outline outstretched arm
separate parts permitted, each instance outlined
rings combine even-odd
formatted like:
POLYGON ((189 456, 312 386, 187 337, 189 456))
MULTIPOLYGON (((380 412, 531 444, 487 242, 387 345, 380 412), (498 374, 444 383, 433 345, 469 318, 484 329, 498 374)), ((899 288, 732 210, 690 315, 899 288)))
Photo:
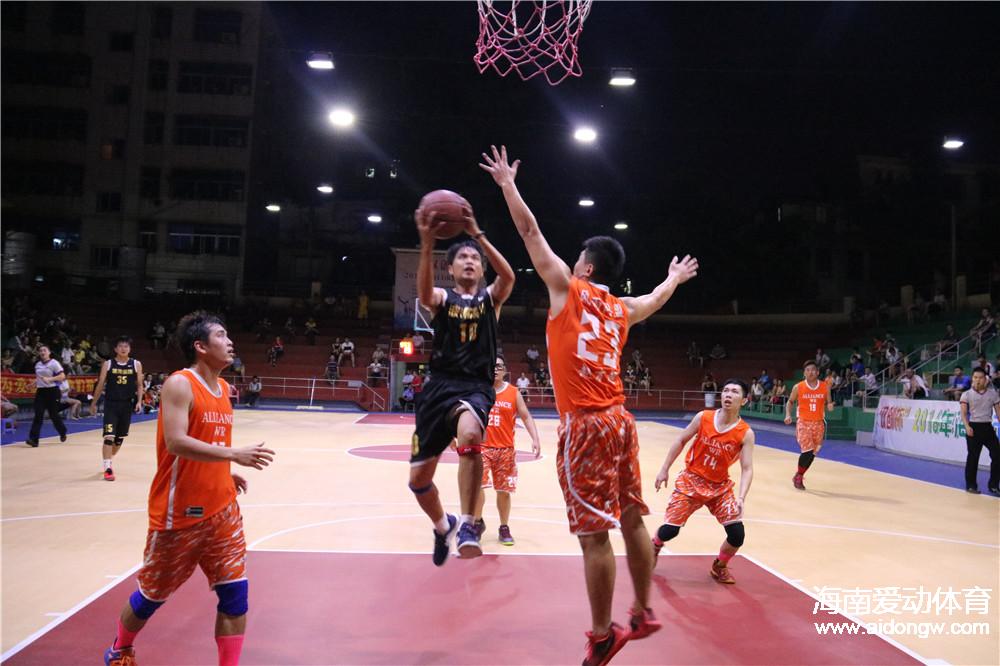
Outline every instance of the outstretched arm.
POLYGON ((667 455, 661 468, 655 479, 655 488, 657 492, 661 487, 666 486, 669 478, 669 472, 670 468, 682 451, 687 443, 697 434, 700 424, 702 416, 702 412, 698 412, 688 425, 671 445, 668 450, 667 455))
POLYGON ((422 208, 415 211, 416 223, 421 242, 420 254, 417 275, 417 293, 420 305, 426 308, 433 316, 446 298, 445 290, 434 287, 433 270, 433 255, 435 239, 434 231, 437 226, 436 213, 428 213, 422 208))
POLYGON ((522 198, 515 184, 515 180, 520 162, 516 159, 513 164, 509 164, 505 145, 498 151, 495 146, 491 146, 492 156, 482 153, 483 161, 479 166, 490 174, 501 189, 513 220, 529 254, 533 266, 548 288, 550 300, 550 310, 553 315, 561 311, 564 306, 569 287, 571 272, 570 267, 553 252, 540 230, 533 214, 522 198))
POLYGON ((465 232, 480 244, 489 263, 497 275, 493 283, 488 287, 497 317, 499 317, 500 307, 509 297, 515 282, 515 274, 509 263, 480 229, 470 206, 466 205, 463 209, 465 224, 465 232))
POLYGON ((646 319, 658 311, 672 296, 679 285, 688 281, 697 275, 698 265, 698 260, 688 255, 681 260, 674 256, 668 271, 668 277, 650 293, 640 297, 626 297, 621 299, 628 312, 630 325, 634 325, 646 319))

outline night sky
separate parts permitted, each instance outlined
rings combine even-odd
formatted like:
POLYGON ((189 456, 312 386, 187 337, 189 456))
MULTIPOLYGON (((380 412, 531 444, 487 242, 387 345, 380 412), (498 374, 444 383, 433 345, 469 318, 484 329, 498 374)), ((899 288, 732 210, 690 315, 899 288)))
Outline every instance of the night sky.
MULTIPOLYGON (((584 75, 552 87, 540 78, 526 82, 489 71, 480 75, 472 62, 478 29, 475 3, 269 3, 300 99, 287 102, 299 119, 294 164, 284 166, 286 181, 315 185, 316 173, 334 173, 341 198, 381 196, 402 230, 392 242, 414 244, 417 235, 405 218, 425 191, 442 187, 460 191, 473 203, 481 222, 516 265, 528 265, 491 178, 476 167, 480 151, 503 142, 522 164, 518 185, 559 254, 573 257, 585 236, 611 232, 613 222, 626 219, 631 228, 620 236, 631 259, 629 273, 640 289, 650 287, 665 274, 666 261, 674 252, 698 252, 707 275, 737 283, 767 262, 780 261, 762 238, 778 232, 774 212, 781 201, 847 201, 858 196, 857 154, 903 156, 935 167, 942 162, 941 139, 950 133, 966 139, 961 161, 997 163, 1000 151, 1000 5, 993 3, 690 4, 598 1, 593 6, 579 43, 584 75), (380 193, 361 181, 365 164, 384 169, 390 159, 400 159, 400 182, 380 193), (352 134, 334 134, 324 121, 325 109, 336 102, 353 106, 360 120, 352 134), (295 65, 309 49, 332 51, 337 70, 321 74, 295 65), (607 85, 611 67, 634 67, 639 83, 624 90, 607 85), (585 147, 571 140, 572 128, 584 122, 600 132, 598 143, 585 147), (575 204, 581 194, 594 196, 598 205, 584 210, 575 204)), ((938 228, 944 209, 928 204, 925 216, 908 223, 929 233, 938 228)), ((741 286, 699 292, 715 301, 740 293, 741 286)))

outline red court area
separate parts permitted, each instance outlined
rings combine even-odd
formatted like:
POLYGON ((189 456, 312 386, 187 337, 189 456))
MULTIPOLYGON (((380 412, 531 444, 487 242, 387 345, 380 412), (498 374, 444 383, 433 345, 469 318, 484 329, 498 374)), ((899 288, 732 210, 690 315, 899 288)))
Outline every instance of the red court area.
MULTIPOLYGON (((473 560, 453 559, 440 569, 433 566, 429 555, 268 552, 249 553, 250 601, 247 638, 241 663, 246 665, 305 664, 578 664, 582 658, 589 613, 583 583, 581 556, 486 556, 473 560)), ((614 660, 615 664, 906 664, 920 663, 876 636, 818 636, 813 621, 845 621, 841 616, 813 615, 814 599, 747 560, 738 557, 732 565, 739 582, 734 586, 721 586, 709 577, 710 556, 661 556, 654 579, 652 605, 666 626, 660 633, 626 645, 614 660)), ((216 650, 212 635, 216 600, 199 572, 155 614, 136 642, 137 658, 141 665, 215 664, 216 650)), ((136 584, 133 579, 122 582, 9 659, 11 665, 100 663, 101 655, 113 637, 116 615, 136 584)), ((625 560, 619 557, 614 617, 624 622, 631 596, 625 560)))
MULTIPOLYGON (((382 460, 409 462, 411 454, 411 446, 390 444, 359 447, 349 449, 348 453, 359 457, 382 460)), ((449 448, 439 457, 439 462, 457 464, 459 459, 457 453, 449 448)), ((515 451, 515 458, 517 463, 535 462, 537 460, 532 453, 524 451, 515 451)))

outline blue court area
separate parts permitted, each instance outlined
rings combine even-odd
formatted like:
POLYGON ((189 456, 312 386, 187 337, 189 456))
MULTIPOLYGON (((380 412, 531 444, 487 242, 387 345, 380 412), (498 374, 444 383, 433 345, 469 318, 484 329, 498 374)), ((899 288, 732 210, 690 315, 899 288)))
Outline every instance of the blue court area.
MULTIPOLYGON (((24 443, 28 436, 32 421, 30 412, 25 417, 18 420, 16 429, 12 432, 4 431, 0 445, 5 446, 11 444, 24 443)), ((85 417, 78 420, 64 419, 68 434, 73 434, 95 430, 101 430, 103 423, 102 416, 96 417, 85 417)), ((58 434, 51 422, 46 415, 41 431, 40 440, 42 445, 53 442, 58 444, 58 434), (46 443, 46 438, 54 438, 46 443)), ((131 423, 134 424, 157 419, 157 413, 133 415, 131 423)))

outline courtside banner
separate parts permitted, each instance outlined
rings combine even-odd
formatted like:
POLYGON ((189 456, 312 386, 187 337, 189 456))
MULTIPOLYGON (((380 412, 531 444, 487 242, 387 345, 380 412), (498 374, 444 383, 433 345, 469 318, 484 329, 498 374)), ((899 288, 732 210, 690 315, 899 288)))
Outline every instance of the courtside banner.
MULTIPOLYGON (((0 391, 5 398, 31 398, 35 396, 36 390, 35 382, 36 378, 34 374, 12 374, 4 373, 0 378, 0 391)), ((68 376, 71 393, 92 393, 98 379, 97 375, 68 376)))
MULTIPOLYGON (((913 400, 882 396, 879 401, 873 437, 876 448, 887 451, 940 461, 964 464, 967 455, 966 430, 961 417, 959 402, 926 400, 913 400)), ((980 466, 989 466, 989 453, 984 449, 980 458, 980 466)), ((993 419, 993 429, 998 429, 995 413, 993 419)))

